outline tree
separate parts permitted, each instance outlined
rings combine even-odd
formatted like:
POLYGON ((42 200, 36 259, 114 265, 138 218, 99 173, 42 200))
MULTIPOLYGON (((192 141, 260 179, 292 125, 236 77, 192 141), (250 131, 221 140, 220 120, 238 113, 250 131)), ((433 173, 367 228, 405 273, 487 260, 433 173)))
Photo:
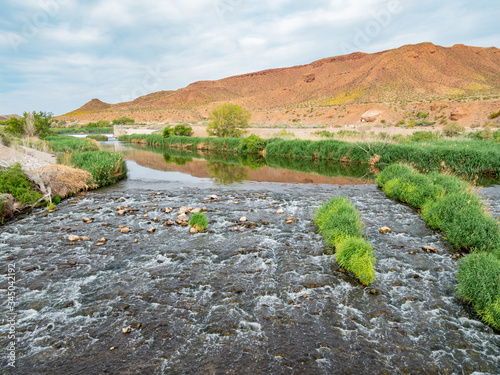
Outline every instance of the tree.
POLYGON ((19 119, 14 117, 11 117, 8 121, 6 126, 5 131, 15 135, 18 136, 22 136, 24 133, 24 129, 25 121, 24 117, 19 119))
POLYGON ((214 108, 210 116, 211 121, 208 126, 207 129, 208 134, 219 137, 239 137, 246 131, 242 130, 248 126, 248 122, 250 118, 250 112, 242 109, 240 106, 233 104, 227 103, 218 106, 214 108))

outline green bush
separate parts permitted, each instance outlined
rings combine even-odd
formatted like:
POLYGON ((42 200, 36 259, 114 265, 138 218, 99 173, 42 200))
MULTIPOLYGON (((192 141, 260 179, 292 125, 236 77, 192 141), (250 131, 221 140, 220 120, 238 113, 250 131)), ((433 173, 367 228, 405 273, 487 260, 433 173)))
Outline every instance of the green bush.
POLYGON ((208 220, 205 214, 200 212, 192 214, 192 215, 189 221, 189 227, 193 227, 199 231, 203 231, 207 229, 208 225, 208 220))
POLYGON ((486 126, 480 134, 480 138, 484 140, 493 140, 494 138, 494 134, 490 126, 486 126))
POLYGON ((112 124, 115 125, 124 125, 135 124, 135 120, 130 118, 128 118, 124 116, 121 117, 112 121, 112 124))
POLYGON ((185 124, 178 124, 173 127, 167 126, 162 130, 162 135, 165 139, 171 136, 190 136, 190 135, 192 131, 192 127, 188 126, 185 124))
POLYGON ((100 120, 96 122, 89 122, 86 126, 89 128, 107 128, 110 126, 110 122, 105 120, 100 120))
POLYGON ((472 303, 476 311, 482 320, 487 324, 500 331, 500 261, 498 257, 488 253, 473 253, 460 260, 457 274, 458 284, 456 292, 459 297, 472 303))
POLYGON ((176 124, 174 128, 174 135, 181 136, 190 136, 190 135, 192 132, 192 127, 189 126, 185 124, 176 124))
POLYGON ((103 142, 108 141, 108 137, 104 135, 100 134, 90 134, 92 135, 87 135, 86 138, 92 139, 97 141, 101 141, 103 142))
POLYGON ((442 131, 445 136, 452 137, 456 136, 465 132, 465 127, 455 122, 450 123, 444 126, 442 131))
POLYGON ((500 109, 499 111, 491 113, 489 116, 490 119, 494 119, 500 116, 500 109))
POLYGON ((21 165, 18 163, 5 169, 0 167, 0 194, 11 194, 15 199, 23 204, 33 204, 42 198, 41 194, 33 190, 34 186, 33 185, 24 174, 21 165))
POLYGON ((430 131, 416 131, 410 136, 410 140, 413 142, 423 142, 436 141, 442 138, 441 137, 438 133, 437 133, 430 131))
POLYGON ((267 141, 258 136, 254 134, 251 134, 250 136, 242 139, 238 147, 238 152, 244 153, 255 154, 259 153, 260 152, 265 149, 267 141))
POLYGON ((90 151, 72 154, 69 157, 68 163, 73 166, 87 171, 91 173, 94 179, 89 183, 95 184, 99 187, 105 186, 113 184, 126 177, 127 171, 127 167, 122 155, 118 152, 104 151, 90 151))
POLYGON ((361 238, 364 226, 361 220, 359 212, 355 208, 345 197, 338 197, 330 200, 319 207, 314 214, 313 220, 318 227, 318 230, 328 245, 335 248, 339 265, 351 272, 364 284, 368 285, 374 280, 375 276, 374 266, 375 258, 373 255, 371 245, 361 238))
POLYGON ((174 135, 174 128, 170 127, 171 126, 166 126, 162 131, 162 137, 167 138, 174 135))

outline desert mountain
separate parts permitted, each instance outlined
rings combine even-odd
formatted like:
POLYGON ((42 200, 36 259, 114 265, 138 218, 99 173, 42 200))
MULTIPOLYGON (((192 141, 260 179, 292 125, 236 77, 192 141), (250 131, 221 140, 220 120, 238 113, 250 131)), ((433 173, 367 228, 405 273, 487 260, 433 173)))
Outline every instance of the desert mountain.
MULTIPOLYGON (((98 118, 112 119, 121 114, 127 113, 136 119, 164 121, 202 121, 214 106, 222 102, 236 103, 255 113, 269 111, 274 112, 302 108, 328 108, 349 105, 359 105, 366 110, 377 112, 377 108, 366 107, 366 103, 379 104, 450 100, 463 100, 473 97, 487 100, 500 95, 500 49, 494 47, 486 48, 457 45, 447 48, 428 43, 422 43, 371 54, 358 53, 322 59, 309 64, 287 68, 266 70, 212 81, 198 81, 176 91, 161 91, 140 97, 130 102, 109 105, 95 98, 80 108, 62 117, 67 118, 94 120, 98 118)), ((266 118, 260 116, 265 123, 266 118)))
POLYGON ((8 119, 12 118, 16 118, 18 119, 22 118, 22 117, 16 114, 11 114, 9 115, 0 115, 0 121, 10 120, 8 119))

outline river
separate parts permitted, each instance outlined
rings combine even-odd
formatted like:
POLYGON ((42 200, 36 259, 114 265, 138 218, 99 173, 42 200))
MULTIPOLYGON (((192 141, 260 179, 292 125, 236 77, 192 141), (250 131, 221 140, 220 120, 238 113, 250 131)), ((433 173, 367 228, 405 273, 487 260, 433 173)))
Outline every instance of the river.
MULTIPOLYGON (((16 370, 12 372, 2 357, 2 373, 33 374, 481 374, 500 374, 500 336, 479 321, 471 309, 454 296, 456 264, 453 249, 439 234, 428 228, 415 210, 393 201, 356 171, 355 176, 296 175, 286 182, 286 173, 278 170, 263 173, 277 180, 239 177, 233 180, 211 174, 206 161, 163 158, 161 166, 156 154, 111 142, 108 147, 124 147, 130 177, 115 186, 79 195, 60 203, 56 212, 47 215, 44 209, 0 227, 0 256, 2 267, 2 289, 7 285, 7 264, 16 263, 16 370), (325 255, 326 248, 311 219, 316 208, 322 203, 338 195, 348 196, 364 218, 366 238, 372 243, 377 260, 375 282, 366 288, 338 267, 333 256, 325 255), (190 234, 187 226, 167 225, 181 206, 205 208, 210 225, 205 233, 190 234), (69 242, 68 235, 88 236, 90 241, 69 242), (438 253, 423 252, 423 244, 438 247, 438 253), (383 235, 378 229, 387 224, 393 231, 383 235), (289 215, 299 219, 291 224, 284 222, 289 215), (120 225, 130 227, 130 233, 121 233, 120 225), (83 216, 93 220, 89 224, 82 221, 83 216), (159 165, 156 171, 148 163, 159 165), (239 222, 244 215, 249 221, 239 222)), ((500 185, 482 189, 495 216, 500 214, 500 185)), ((0 326, 2 348, 8 347, 8 324, 0 326)), ((1 305, 5 316, 6 293, 1 294, 1 305)))

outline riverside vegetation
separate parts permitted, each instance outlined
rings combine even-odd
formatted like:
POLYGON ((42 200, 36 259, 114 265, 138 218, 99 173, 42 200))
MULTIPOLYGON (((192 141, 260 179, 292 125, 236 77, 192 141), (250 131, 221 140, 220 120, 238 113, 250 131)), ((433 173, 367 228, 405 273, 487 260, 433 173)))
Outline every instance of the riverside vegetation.
POLYGON ((450 243, 458 249, 470 253, 459 261, 457 274, 458 284, 456 292, 458 297, 471 302, 482 321, 500 331, 500 227, 498 221, 487 213, 483 204, 471 185, 454 176, 432 172, 425 175, 406 165, 396 164, 384 169, 375 180, 388 196, 402 202, 407 203, 420 210, 422 216, 431 228, 441 231, 450 243))
MULTIPOLYGON (((50 151, 61 154, 58 158, 58 163, 64 164, 90 172, 91 177, 86 183, 87 187, 96 188, 112 184, 126 177, 127 169, 122 155, 115 152, 101 151, 97 142, 91 139, 83 139, 67 136, 45 136, 43 140, 36 138, 22 138, 0 132, 2 144, 6 146, 17 143, 21 143, 30 147, 42 147, 44 151, 50 151)), ((0 168, 0 194, 9 194, 18 202, 20 208, 38 205, 47 205, 48 209, 53 209, 60 200, 59 196, 43 196, 39 191, 38 182, 34 183, 31 176, 29 179, 19 164, 5 168, 0 168)), ((6 195, 1 195, 0 200, 0 217, 2 221, 6 214, 6 195)), ((20 128, 18 133, 23 135, 24 131, 20 128)), ((11 216, 13 212, 9 212, 7 216, 11 216)))
POLYGON ((101 187, 113 184, 126 177, 127 171, 126 165, 122 155, 120 153, 100 150, 98 144, 95 140, 87 138, 82 139, 69 136, 52 136, 46 138, 50 146, 56 152, 65 153, 58 157, 58 163, 64 164, 88 171, 92 174, 92 181, 89 181, 89 185, 96 187, 101 187))
POLYGON ((263 139, 253 135, 246 138, 224 138, 202 137, 170 136, 166 138, 156 134, 149 135, 126 135, 119 137, 120 141, 149 145, 160 148, 173 148, 194 151, 204 151, 231 154, 252 154, 259 153, 266 156, 285 156, 289 158, 312 160, 333 160, 347 163, 388 165, 399 162, 410 163, 420 170, 424 171, 445 169, 472 179, 478 176, 500 176, 500 148, 498 142, 491 140, 474 139, 454 140, 445 140, 426 142, 414 142, 397 144, 382 142, 348 142, 336 140, 325 140, 315 141, 305 140, 263 139))

